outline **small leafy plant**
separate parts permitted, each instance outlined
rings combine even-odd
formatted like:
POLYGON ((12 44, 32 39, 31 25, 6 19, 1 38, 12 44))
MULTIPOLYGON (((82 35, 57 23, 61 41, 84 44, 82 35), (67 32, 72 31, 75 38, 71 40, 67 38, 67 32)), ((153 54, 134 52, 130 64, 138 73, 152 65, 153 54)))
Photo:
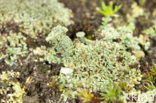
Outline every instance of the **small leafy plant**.
POLYGON ((110 100, 119 100, 121 98, 121 94, 122 92, 120 88, 116 85, 109 84, 109 87, 105 93, 101 93, 101 97, 103 97, 101 99, 105 100, 109 103, 112 101, 110 100))
POLYGON ((144 6, 146 2, 146 0, 139 0, 139 4, 140 6, 144 6))
POLYGON ((102 14, 106 16, 114 16, 117 11, 119 11, 122 6, 123 5, 115 6, 115 8, 113 8, 113 2, 110 2, 108 6, 103 2, 102 1, 102 5, 101 5, 103 10, 102 10, 99 8, 97 8, 97 11, 102 14))
POLYGON ((89 90, 88 90, 83 89, 79 91, 78 96, 80 100, 84 103, 88 103, 93 100, 94 96, 89 90))
POLYGON ((153 83, 151 82, 147 83, 147 86, 144 87, 149 91, 151 91, 155 89, 155 87, 153 83))
POLYGON ((148 77, 148 81, 147 79, 148 83, 147 81, 147 86, 144 87, 149 91, 153 91, 151 90, 155 89, 154 83, 156 79, 156 65, 154 65, 154 67, 150 69, 150 73, 148 77))
POLYGON ((156 79, 154 76, 149 74, 148 79, 147 77, 147 81, 149 81, 154 82, 156 79))
POLYGON ((153 25, 153 26, 145 30, 144 29, 144 33, 152 37, 156 37, 156 25, 153 25))
POLYGON ((155 64, 154 68, 150 69, 152 75, 155 76, 156 76, 156 66, 155 64))
POLYGON ((156 65, 154 65, 154 67, 150 69, 150 72, 148 76, 147 81, 150 82, 154 83, 154 82, 156 79, 156 65))

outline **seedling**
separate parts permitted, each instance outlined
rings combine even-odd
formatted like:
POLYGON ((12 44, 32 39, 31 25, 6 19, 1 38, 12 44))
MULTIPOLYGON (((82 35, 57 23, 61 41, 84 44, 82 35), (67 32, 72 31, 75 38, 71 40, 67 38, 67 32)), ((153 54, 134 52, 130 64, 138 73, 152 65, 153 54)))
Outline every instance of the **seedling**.
POLYGON ((144 87, 149 91, 151 91, 155 89, 155 87, 153 83, 151 82, 147 83, 147 86, 144 87))
POLYGON ((90 91, 86 90, 81 90, 81 92, 80 90, 78 94, 79 98, 84 102, 82 103, 87 103, 91 101, 93 97, 93 95, 90 91))
POLYGON ((150 69, 152 75, 155 76, 156 76, 156 66, 155 64, 154 68, 150 69))
POLYGON ((153 75, 149 75, 147 79, 147 81, 154 82, 156 79, 153 75))
POLYGON ((107 93, 101 93, 101 97, 103 97, 100 99, 107 100, 109 102, 112 100, 120 99, 120 97, 122 92, 120 88, 116 85, 109 84, 109 87, 107 91, 105 92, 107 93))
POLYGON ((144 29, 144 33, 152 37, 156 37, 156 25, 154 25, 149 28, 145 30, 144 29))
POLYGON ((113 8, 113 2, 110 2, 108 6, 103 2, 102 1, 102 5, 100 6, 102 6, 102 10, 99 8, 97 8, 97 11, 102 14, 106 16, 115 16, 115 13, 120 10, 120 9, 122 6, 123 5, 115 6, 115 8, 113 8))
POLYGON ((144 6, 146 2, 146 0, 139 0, 139 2, 140 6, 144 6))

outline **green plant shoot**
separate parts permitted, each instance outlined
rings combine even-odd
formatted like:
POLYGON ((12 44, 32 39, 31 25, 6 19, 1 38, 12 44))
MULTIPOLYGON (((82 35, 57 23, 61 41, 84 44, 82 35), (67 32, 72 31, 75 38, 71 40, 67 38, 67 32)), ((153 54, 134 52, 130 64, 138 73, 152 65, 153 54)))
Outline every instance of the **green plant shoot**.
POLYGON ((115 6, 115 8, 113 8, 113 2, 110 2, 108 6, 103 2, 102 1, 102 5, 100 6, 102 6, 102 10, 99 8, 97 8, 97 11, 102 14, 106 16, 114 16, 117 11, 119 11, 119 10, 122 6, 123 5, 115 6))

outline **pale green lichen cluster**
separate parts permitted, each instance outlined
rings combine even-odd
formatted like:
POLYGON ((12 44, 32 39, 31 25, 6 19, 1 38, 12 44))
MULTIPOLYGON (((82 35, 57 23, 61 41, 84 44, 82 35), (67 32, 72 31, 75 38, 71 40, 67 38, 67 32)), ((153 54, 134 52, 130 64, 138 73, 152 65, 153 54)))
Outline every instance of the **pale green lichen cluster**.
POLYGON ((52 49, 50 49, 49 53, 47 56, 46 60, 50 61, 50 63, 61 63, 64 65, 62 68, 60 75, 58 77, 61 87, 63 91, 63 95, 66 99, 70 96, 75 97, 77 93, 81 88, 85 88, 91 90, 89 91, 95 92, 99 91, 104 92, 107 90, 107 86, 110 84, 114 85, 114 83, 118 85, 121 83, 126 83, 126 87, 133 88, 135 84, 138 84, 142 77, 140 72, 137 68, 139 67, 139 63, 137 59, 134 54, 139 50, 140 50, 139 43, 139 39, 136 37, 132 37, 134 28, 132 24, 126 27, 120 27, 116 29, 114 28, 109 24, 108 24, 103 27, 99 27, 101 28, 98 30, 102 32, 99 34, 104 36, 104 38, 100 40, 94 40, 96 41, 86 39, 85 37, 79 37, 72 42, 65 34, 66 32, 66 28, 59 26, 55 27, 49 35, 48 34, 47 40, 52 43, 52 49), (138 64, 138 67, 133 68, 131 67, 136 64, 138 64), (55 36, 56 32, 56 30, 58 34, 59 35, 55 36), (67 48, 64 47, 69 47, 67 48))
POLYGON ((0 25, 5 24, 10 21, 15 21, 13 22, 18 23, 21 28, 20 27, 20 31, 28 35, 33 38, 37 38, 37 36, 40 36, 45 35, 50 32, 52 27, 53 27, 54 23, 61 23, 61 24, 66 26, 71 24, 73 22, 69 19, 72 17, 71 11, 68 9, 64 8, 63 4, 57 2, 59 1, 56 0, 1 0, 0 3, 0 25))
MULTIPOLYGON (((52 28, 59 24, 65 26, 67 26, 73 23, 71 20, 72 14, 71 10, 64 8, 64 5, 56 0, 0 0, 0 54, 0 60, 2 69, 9 68, 16 67, 15 70, 18 67, 22 69, 21 64, 25 65, 21 63, 29 63, 28 59, 31 58, 33 62, 36 62, 36 58, 38 58, 43 61, 44 60, 44 56, 46 55, 48 51, 46 47, 42 45, 38 46, 36 41, 40 38, 41 38, 46 42, 44 39, 51 31, 52 28), (30 42, 36 42, 32 45, 31 46, 32 43, 30 42), (29 48, 31 47, 36 47, 34 48, 29 48)), ((25 93, 25 88, 21 86, 21 82, 18 81, 17 78, 20 78, 21 72, 11 71, 8 70, 7 72, 2 70, 0 74, 0 102, 3 103, 23 103, 23 96, 25 96, 26 92, 25 93)))
POLYGON ((50 33, 52 28, 58 23, 62 25, 67 26, 71 24, 73 22, 69 19, 73 16, 70 10, 66 8, 64 8, 64 5, 60 3, 56 0, 1 0, 0 3, 0 53, 0 60, 4 60, 8 65, 12 65, 15 64, 18 59, 23 56, 28 52, 28 45, 29 45, 27 41, 32 38, 36 39, 40 37, 43 38, 48 34, 50 33))
POLYGON ((19 33, 15 33, 11 32, 7 35, 0 34, 1 38, 0 36, 0 51, 1 49, 0 54, 0 60, 4 59, 7 64, 9 65, 13 65, 20 57, 21 55, 21 57, 25 55, 27 52, 27 44, 25 43, 26 39, 26 38, 19 33))
POLYGON ((71 39, 67 36, 66 35, 66 31, 67 33, 68 29, 59 25, 57 27, 53 28, 53 29, 50 34, 46 37, 46 41, 50 43, 52 46, 53 47, 49 48, 49 52, 45 57, 46 60, 50 63, 59 63, 57 64, 61 63, 61 58, 68 57, 66 58, 70 57, 71 54, 73 49, 73 44, 71 39), (57 54, 61 54, 60 56, 62 57, 58 58, 57 55, 57 54))

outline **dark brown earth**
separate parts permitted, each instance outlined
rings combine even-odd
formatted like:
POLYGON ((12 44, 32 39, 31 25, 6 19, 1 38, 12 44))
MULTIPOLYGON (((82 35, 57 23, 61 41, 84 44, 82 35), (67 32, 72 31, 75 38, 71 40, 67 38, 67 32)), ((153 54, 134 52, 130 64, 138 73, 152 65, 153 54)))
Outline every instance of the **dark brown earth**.
POLYGON ((70 37, 71 35, 71 38, 75 38, 75 36, 76 32, 80 31, 84 31, 86 34, 87 35, 94 35, 95 30, 96 30, 101 23, 101 17, 103 16, 96 11, 96 6, 97 8, 100 4, 99 0, 58 0, 63 3, 64 3, 66 7, 71 9, 74 15, 73 20, 75 22, 74 25, 69 26, 69 31, 68 33, 70 37))

